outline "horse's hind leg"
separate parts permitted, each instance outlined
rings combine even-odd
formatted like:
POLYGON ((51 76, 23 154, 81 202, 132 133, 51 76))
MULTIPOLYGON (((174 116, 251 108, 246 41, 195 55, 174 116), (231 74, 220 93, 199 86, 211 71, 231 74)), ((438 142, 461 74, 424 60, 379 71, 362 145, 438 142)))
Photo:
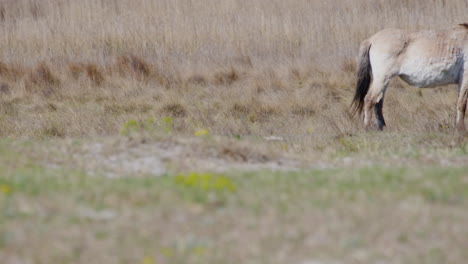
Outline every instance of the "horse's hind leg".
POLYGON ((384 97, 382 97, 382 98, 374 107, 374 112, 376 117, 379 130, 383 130, 383 129, 386 125, 383 114, 383 107, 384 97))
POLYGON ((382 78, 375 78, 365 98, 364 103, 364 127, 367 128, 369 127, 372 114, 372 107, 376 115, 377 120, 379 129, 382 130, 385 125, 385 123, 382 110, 383 106, 383 101, 384 95, 389 83, 391 76, 387 76, 382 78))
POLYGON ((459 86, 459 91, 457 103, 456 125, 456 127, 457 131, 463 133, 465 130, 464 119, 467 106, 468 94, 468 69, 466 69, 461 79, 459 86))

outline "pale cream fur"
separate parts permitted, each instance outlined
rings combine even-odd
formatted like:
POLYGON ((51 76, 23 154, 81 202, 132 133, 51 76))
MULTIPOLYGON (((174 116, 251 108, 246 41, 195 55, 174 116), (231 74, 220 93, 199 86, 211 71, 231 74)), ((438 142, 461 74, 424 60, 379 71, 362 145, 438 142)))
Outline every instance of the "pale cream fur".
POLYGON ((468 29, 466 25, 458 25, 458 26, 445 30, 408 31, 397 29, 386 29, 381 31, 364 41, 361 48, 370 47, 368 56, 372 73, 372 82, 364 100, 364 125, 367 129, 370 124, 372 109, 384 97, 386 89, 392 77, 398 76, 410 85, 421 87, 432 87, 450 84, 459 84, 459 94, 457 102, 456 126, 457 130, 462 132, 465 130, 464 121, 468 95, 468 29))

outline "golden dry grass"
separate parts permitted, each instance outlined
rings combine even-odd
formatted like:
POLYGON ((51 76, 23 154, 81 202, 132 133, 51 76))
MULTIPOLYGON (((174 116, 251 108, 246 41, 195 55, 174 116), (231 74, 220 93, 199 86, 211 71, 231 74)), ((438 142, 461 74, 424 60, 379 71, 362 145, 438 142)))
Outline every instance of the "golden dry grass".
MULTIPOLYGON (((311 134, 350 134, 358 128, 357 122, 349 117, 347 109, 353 91, 355 64, 354 59, 360 42, 378 30, 387 27, 418 28, 441 28, 465 21, 466 2, 462 1, 306 1, 274 1, 258 0, 245 3, 232 0, 198 2, 189 0, 165 1, 90 1, 45 0, 41 1, 4 1, 0 3, 0 61, 1 103, 0 136, 24 137, 109 135, 118 133, 124 123, 131 119, 140 120, 173 116, 177 125, 174 132, 191 133, 201 127, 220 135, 274 135, 307 137, 311 134)), ((385 109, 390 131, 447 132, 453 128, 455 88, 448 88, 419 91, 396 82, 390 89, 385 109)))
POLYGON ((409 29, 442 28, 468 21, 466 0, 250 0, 157 0, 2 0, 0 4, 0 199, 0 258, 7 263, 317 263, 464 263, 467 257, 467 139, 454 140, 456 86, 419 90, 396 80, 391 83, 384 108, 388 128, 384 132, 362 131, 358 120, 350 116, 348 109, 354 91, 356 55, 360 42, 382 28, 397 27, 409 29), (178 183, 174 174, 206 170, 222 171, 236 186, 236 192, 221 193, 205 192, 178 183), (295 172, 258 172, 265 169, 299 170, 295 172), (240 169, 256 171, 238 173, 240 169))

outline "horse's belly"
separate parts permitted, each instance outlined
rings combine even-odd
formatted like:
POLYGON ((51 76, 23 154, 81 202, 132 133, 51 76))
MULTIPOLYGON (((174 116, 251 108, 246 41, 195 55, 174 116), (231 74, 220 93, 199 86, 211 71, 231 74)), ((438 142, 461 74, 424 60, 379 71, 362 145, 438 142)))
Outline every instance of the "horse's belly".
POLYGON ((420 60, 422 61, 415 61, 407 62, 402 65, 400 69, 399 76, 406 82, 411 85, 419 87, 432 87, 456 83, 461 69, 459 65, 456 63, 448 61, 439 61, 439 62, 420 60))

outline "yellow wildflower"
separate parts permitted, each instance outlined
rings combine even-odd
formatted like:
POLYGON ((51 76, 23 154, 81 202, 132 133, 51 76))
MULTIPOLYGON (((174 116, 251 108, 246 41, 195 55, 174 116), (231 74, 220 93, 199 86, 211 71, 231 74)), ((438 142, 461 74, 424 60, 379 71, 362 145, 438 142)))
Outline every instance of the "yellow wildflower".
POLYGON ((193 134, 196 136, 202 136, 209 135, 209 131, 205 129, 200 129, 202 130, 198 130, 193 134))
POLYGON ((206 248, 201 246, 196 246, 198 247, 194 247, 192 250, 192 252, 194 255, 201 256, 205 255, 206 251, 206 248))
POLYGON ((150 256, 146 256, 142 259, 141 264, 155 264, 154 258, 150 256))
POLYGON ((0 193, 2 193, 6 195, 8 195, 11 191, 11 187, 8 185, 4 184, 0 184, 0 193))
POLYGON ((173 256, 174 254, 173 250, 170 248, 165 247, 167 248, 163 248, 162 247, 161 252, 164 256, 169 258, 173 256))

